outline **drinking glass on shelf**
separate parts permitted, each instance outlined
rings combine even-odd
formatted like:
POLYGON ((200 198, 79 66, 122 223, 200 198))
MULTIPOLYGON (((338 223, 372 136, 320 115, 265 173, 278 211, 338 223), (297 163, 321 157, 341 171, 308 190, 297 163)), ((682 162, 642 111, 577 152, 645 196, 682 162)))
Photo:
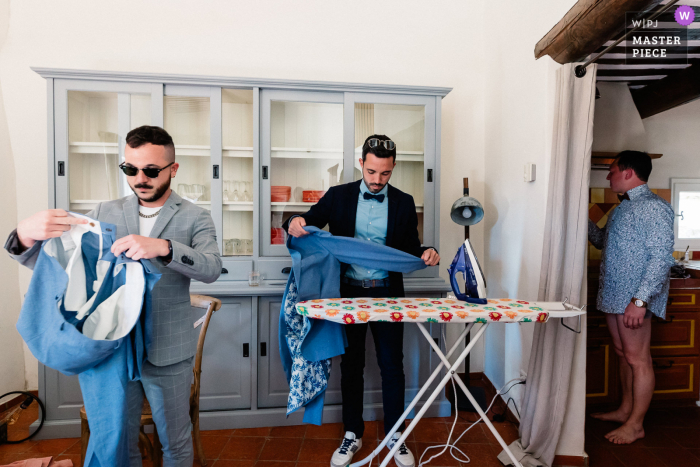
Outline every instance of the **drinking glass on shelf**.
POLYGON ((241 199, 239 191, 239 182, 237 181, 232 181, 230 182, 232 189, 231 201, 240 201, 241 199))
POLYGON ((260 273, 255 271, 251 271, 248 278, 249 282, 249 286, 259 286, 262 277, 260 273))
POLYGON ((236 238, 234 238, 233 240, 232 238, 233 244, 234 254, 239 255, 243 254, 242 253, 242 247, 241 240, 236 238))
POLYGON ((243 242, 243 246, 244 254, 252 254, 253 250, 252 239, 244 239, 243 242))
POLYGON ((192 190, 191 194, 194 199, 195 203, 197 201, 204 195, 205 189, 204 185, 198 184, 194 184, 192 185, 191 186, 192 190))
POLYGON ((242 182, 244 186, 244 190, 243 199, 245 201, 253 201, 252 192, 252 186, 250 192, 249 190, 249 186, 252 183, 248 182, 242 182))
POLYGON ((225 239, 227 240, 224 240, 224 255, 229 256, 233 255, 234 253, 233 244, 233 240, 229 239, 225 239))

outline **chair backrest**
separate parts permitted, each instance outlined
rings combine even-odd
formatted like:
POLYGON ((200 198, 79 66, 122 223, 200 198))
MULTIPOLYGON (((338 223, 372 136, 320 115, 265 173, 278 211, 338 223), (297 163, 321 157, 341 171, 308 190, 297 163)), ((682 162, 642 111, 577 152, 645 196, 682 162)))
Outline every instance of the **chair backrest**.
POLYGON ((191 302, 191 306, 195 308, 205 309, 206 311, 204 315, 194 323, 195 329, 201 325, 200 333, 198 340, 193 371, 195 380, 194 383, 198 393, 199 385, 199 380, 201 372, 201 367, 204 344, 208 327, 213 313, 221 308, 222 304, 221 300, 216 298, 202 295, 190 295, 191 302))

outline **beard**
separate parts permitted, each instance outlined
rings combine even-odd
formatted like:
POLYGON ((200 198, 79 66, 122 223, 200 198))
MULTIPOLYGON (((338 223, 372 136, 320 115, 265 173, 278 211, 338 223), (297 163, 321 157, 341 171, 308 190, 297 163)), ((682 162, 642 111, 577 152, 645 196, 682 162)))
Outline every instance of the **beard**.
POLYGON ((170 187, 171 181, 171 177, 168 177, 165 182, 158 186, 153 194, 149 195, 143 196, 135 190, 140 188, 151 189, 154 187, 148 184, 139 184, 132 186, 130 186, 135 195, 141 200, 145 202, 154 202, 160 199, 167 191, 170 187))
POLYGON ((365 184, 371 193, 375 194, 382 190, 386 185, 387 184, 372 184, 368 183, 366 179, 365 180, 363 176, 363 180, 365 184))

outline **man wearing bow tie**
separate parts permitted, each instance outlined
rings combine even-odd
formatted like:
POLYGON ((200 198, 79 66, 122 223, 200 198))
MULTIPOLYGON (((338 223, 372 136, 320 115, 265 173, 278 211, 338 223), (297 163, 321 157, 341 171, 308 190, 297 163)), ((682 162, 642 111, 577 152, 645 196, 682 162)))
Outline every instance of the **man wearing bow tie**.
MULTIPOLYGON (((330 188, 323 198, 305 214, 291 218, 283 225, 289 234, 298 237, 309 234, 303 228, 308 225, 324 228, 328 224, 332 235, 357 238, 382 244, 421 257, 428 266, 436 266, 441 258, 434 248, 421 246, 417 229, 418 221, 413 197, 388 184, 396 163, 396 146, 386 135, 372 135, 364 141, 360 163, 362 170, 362 180, 330 188)), ((381 374, 385 432, 389 432, 404 410, 405 378, 403 368, 403 323, 372 322, 345 326, 348 344, 341 361, 341 390, 343 402, 343 421, 346 433, 341 445, 334 453, 331 462, 332 467, 345 467, 350 463, 354 454, 361 448, 364 429, 363 412, 365 341, 368 326, 372 333, 381 374)), ((381 264, 374 270, 350 264, 341 269, 341 294, 343 298, 364 297, 402 297, 404 293, 402 274, 381 269, 381 264)), ((398 467, 412 467, 416 464, 412 454, 403 444, 394 456, 398 467)), ((404 426, 393 437, 393 444, 399 439, 404 426)))
POLYGON ((651 317, 664 318, 670 283, 670 269, 673 263, 674 234, 673 230, 674 214, 670 204, 648 189, 647 181, 652 169, 651 159, 648 154, 636 151, 622 151, 616 158, 607 177, 613 192, 619 193, 620 203, 613 211, 602 230, 589 220, 589 239, 595 247, 603 250, 600 271, 600 286, 597 301, 597 309, 605 313, 608 326, 619 361, 623 395, 620 407, 613 412, 593 414, 594 418, 621 423, 620 427, 605 435, 608 440, 616 444, 629 444, 645 436, 642 424, 654 391, 655 379, 650 351, 651 317))

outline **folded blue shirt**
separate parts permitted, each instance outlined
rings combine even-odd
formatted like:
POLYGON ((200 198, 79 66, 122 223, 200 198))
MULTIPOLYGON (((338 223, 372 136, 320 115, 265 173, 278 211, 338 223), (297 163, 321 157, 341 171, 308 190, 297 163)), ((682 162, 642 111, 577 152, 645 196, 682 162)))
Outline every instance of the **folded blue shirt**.
POLYGON ((297 313, 295 305, 300 301, 324 298, 340 298, 341 263, 355 264, 368 268, 380 267, 385 270, 406 273, 425 268, 425 263, 421 258, 380 244, 348 237, 335 237, 328 232, 309 226, 304 229, 311 234, 297 238, 288 235, 287 245, 293 264, 282 303, 279 327, 279 342, 281 360, 290 386, 287 415, 305 406, 304 423, 322 424, 322 409, 331 366, 331 358, 343 354, 348 342, 342 325, 324 320, 310 319, 297 313))

